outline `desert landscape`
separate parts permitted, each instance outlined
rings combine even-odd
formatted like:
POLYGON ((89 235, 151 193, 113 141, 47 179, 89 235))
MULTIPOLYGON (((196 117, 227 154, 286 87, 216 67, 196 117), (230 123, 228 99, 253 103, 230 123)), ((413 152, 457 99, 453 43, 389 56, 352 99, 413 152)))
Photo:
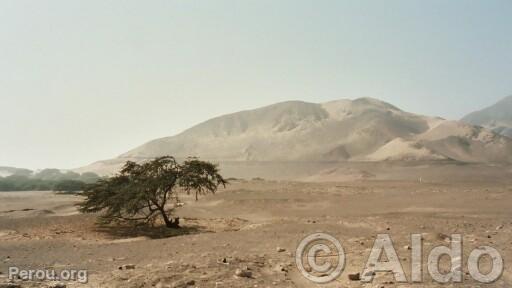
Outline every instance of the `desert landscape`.
MULTIPOLYGON (((405 112, 390 104, 370 98, 316 104, 293 101, 223 116, 202 123, 175 136, 155 140, 111 160, 100 161, 70 172, 43 171, 33 175, 83 178, 84 172, 110 177, 117 174, 126 161, 145 163, 163 155, 175 155, 180 162, 191 154, 218 164, 219 172, 230 181, 216 193, 196 200, 190 195, 183 195, 173 204, 175 216, 180 218, 181 229, 168 228, 158 221, 150 226, 98 225, 96 216, 103 213, 81 214, 76 205, 85 200, 83 194, 36 191, 0 192, 0 280, 3 287, 286 287, 438 287, 441 283, 431 276, 427 261, 428 252, 438 246, 450 246, 453 235, 460 234, 462 238, 462 262, 455 264, 449 257, 441 258, 438 263, 443 275, 457 269, 463 273, 461 281, 448 281, 449 287, 479 287, 484 284, 475 280, 468 267, 470 254, 484 245, 496 249, 505 265, 500 275, 485 285, 491 287, 509 287, 512 283, 512 272, 506 262, 511 256, 512 204, 512 139, 484 127, 405 112), (303 238, 316 233, 326 233, 338 240, 345 254, 343 272, 327 283, 311 282, 297 265, 298 248, 303 238), (389 235, 406 278, 399 281, 395 272, 365 272, 372 248, 380 234, 389 235), (9 267, 29 267, 33 269, 74 269, 87 272, 87 281, 28 281, 24 279, 11 279, 9 267), (422 244, 421 279, 412 281, 412 234, 421 234, 422 244), (373 281, 364 281, 365 276, 373 276, 373 281)), ((477 265, 484 275, 494 270, 494 257, 481 258, 477 265)), ((322 263, 341 263, 338 252, 318 254, 322 263)), ((13 168, 2 168, 4 176, 21 172, 13 168)), ((318 277, 326 277, 311 267, 306 272, 318 277)), ((390 262, 388 253, 378 261, 390 262)), ((29 176, 30 171, 20 170, 29 176)))
MULTIPOLYGON (((86 269, 90 272, 88 284, 67 283, 67 287, 412 287, 436 287, 440 285, 430 279, 427 272, 422 284, 396 283, 392 273, 378 273, 372 284, 350 279, 348 275, 362 272, 377 234, 390 234, 406 274, 410 277, 410 235, 415 233, 423 235, 425 251, 439 245, 446 245, 451 234, 463 234, 464 260, 470 251, 483 244, 495 247, 506 261, 512 256, 510 234, 512 230, 512 217, 510 207, 512 196, 511 167, 501 167, 499 173, 492 167, 474 165, 467 170, 476 169, 480 176, 448 181, 436 178, 442 168, 444 176, 460 173, 458 166, 449 169, 432 165, 422 168, 423 180, 419 181, 413 168, 410 176, 402 170, 399 174, 409 179, 393 179, 393 173, 376 175, 375 179, 362 179, 333 182, 314 182, 256 179, 236 180, 216 194, 195 201, 191 198, 184 199, 185 205, 177 212, 182 218, 184 228, 180 231, 163 231, 156 229, 102 229, 95 225, 95 216, 78 214, 73 205, 81 200, 79 195, 57 195, 51 192, 30 192, 0 193, 0 256, 0 271, 5 271, 11 266, 60 269, 65 268, 86 269), (295 263, 295 251, 299 242, 308 235, 316 232, 326 232, 340 240, 346 252, 346 265, 344 273, 332 283, 322 285, 311 283, 298 272, 295 263), (251 277, 236 277, 237 269, 249 269, 251 277), (493 178, 487 178, 485 171, 489 171, 493 178)), ((512 271, 506 265, 502 278, 486 287, 509 287, 512 282, 512 271)), ((15 282, 21 285, 1 287, 57 287, 55 282, 15 282)), ((465 282, 450 284, 450 287, 481 287, 467 274, 467 268, 463 268, 465 282)), ((7 282, 5 272, 1 276, 7 282)), ((482 265, 489 264, 487 258, 482 265)))
POLYGON ((0 288, 277 288, 512 287, 512 37, 512 0, 446 1, 305 0, 211 1, 0 0, 0 203, 0 288))
MULTIPOLYGON (((438 246, 450 246, 452 235, 460 234, 464 244, 460 270, 463 274, 462 282, 448 282, 449 287, 479 287, 484 284, 473 279, 467 265, 471 252, 482 246, 494 247, 500 254, 506 267, 499 278, 485 285, 489 287, 509 287, 512 283, 512 272, 506 262, 511 256, 512 212, 509 207, 512 200, 512 139, 480 126, 407 113, 390 104, 370 98, 319 103, 287 102, 219 117, 205 122, 172 137, 155 140, 111 160, 100 161, 67 173, 53 172, 61 176, 92 172, 108 177, 116 175, 125 161, 146 162, 161 155, 175 154, 178 159, 185 159, 187 155, 196 155, 219 164, 220 172, 230 181, 226 187, 197 201, 191 196, 181 195, 175 213, 181 220, 182 229, 168 229, 160 221, 151 226, 111 226, 99 225, 95 214, 80 214, 76 205, 85 199, 82 194, 38 191, 0 192, 0 282, 3 287, 317 287, 437 287, 441 284, 430 276, 427 260, 428 252, 438 246), (328 233, 340 242, 345 253, 345 265, 341 274, 327 283, 311 282, 297 266, 297 249, 303 238, 315 233, 328 233), (390 271, 374 273, 372 282, 363 281, 366 265, 376 239, 381 234, 389 235, 407 279, 400 283, 390 271), (71 281, 28 281, 9 279, 9 268, 15 266, 36 269, 75 269, 88 272, 87 282, 71 281), (423 258, 421 283, 412 282, 411 236, 421 234, 423 258)), ((478 264, 483 274, 492 272, 494 258, 482 258, 478 264)), ((450 272, 454 264, 446 256, 438 262, 442 273, 450 272)), ((322 263, 340 263, 335 254, 324 253, 322 263)), ((3 168, 4 176, 19 170, 3 168)), ((309 268, 306 272, 323 277, 309 268)))

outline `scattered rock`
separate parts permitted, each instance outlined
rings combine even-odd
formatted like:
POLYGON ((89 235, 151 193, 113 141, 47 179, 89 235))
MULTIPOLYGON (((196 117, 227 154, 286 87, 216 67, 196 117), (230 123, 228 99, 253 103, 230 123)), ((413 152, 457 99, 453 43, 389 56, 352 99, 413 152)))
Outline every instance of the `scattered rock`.
POLYGON ((281 272, 287 273, 288 271, 288 265, 287 265, 283 263, 280 263, 275 266, 274 271, 282 273, 281 272))
POLYGON ((235 276, 245 278, 252 278, 252 272, 248 270, 237 269, 235 272, 235 276))
POLYGON ((278 253, 281 253, 286 251, 286 249, 279 247, 277 247, 276 250, 278 253))
POLYGON ((134 264, 125 264, 127 265, 123 265, 119 267, 119 270, 132 270, 136 268, 136 265, 134 264))
POLYGON ((246 270, 251 270, 251 268, 247 266, 242 266, 241 270, 248 271, 246 270))
POLYGON ((450 242, 451 240, 451 236, 441 233, 438 234, 438 239, 443 240, 447 242, 450 242))
POLYGON ((360 281, 361 277, 360 279, 360 273, 356 273, 354 274, 350 274, 348 275, 348 279, 351 281, 360 281))
POLYGON ((165 284, 164 282, 160 282, 158 283, 156 288, 172 287, 175 288, 184 288, 192 286, 195 286, 196 283, 195 280, 190 280, 184 279, 172 283, 170 284, 165 284))

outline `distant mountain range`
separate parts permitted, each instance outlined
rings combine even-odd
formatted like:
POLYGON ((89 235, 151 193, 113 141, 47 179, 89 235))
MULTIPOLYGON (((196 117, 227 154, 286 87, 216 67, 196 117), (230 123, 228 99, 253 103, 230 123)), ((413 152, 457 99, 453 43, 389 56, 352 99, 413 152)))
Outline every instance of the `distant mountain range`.
POLYGON ((463 121, 470 124, 475 125, 481 126, 492 130, 500 134, 505 135, 512 138, 512 95, 502 100, 495 104, 482 110, 474 112, 462 118, 462 122, 463 121))
POLYGON ((28 169, 18 168, 12 167, 0 166, 0 177, 5 177, 13 175, 30 175, 34 172, 28 169))
POLYGON ((511 111, 512 98, 508 97, 502 104, 469 115, 461 121, 451 121, 436 117, 423 116, 405 112, 392 105, 373 98, 362 98, 354 100, 341 100, 318 104, 298 101, 283 102, 253 110, 243 111, 214 118, 202 123, 174 136, 153 140, 114 159, 97 162, 76 170, 81 172, 91 171, 103 174, 112 173, 128 160, 138 161, 163 155, 172 155, 178 158, 193 156, 220 162, 227 161, 278 161, 282 162, 307 161, 433 161, 439 160, 482 163, 497 162, 512 163, 512 139, 499 134, 508 132, 506 124, 510 124, 510 114, 503 111, 511 111), (485 126, 493 130, 486 129, 479 126, 485 126))

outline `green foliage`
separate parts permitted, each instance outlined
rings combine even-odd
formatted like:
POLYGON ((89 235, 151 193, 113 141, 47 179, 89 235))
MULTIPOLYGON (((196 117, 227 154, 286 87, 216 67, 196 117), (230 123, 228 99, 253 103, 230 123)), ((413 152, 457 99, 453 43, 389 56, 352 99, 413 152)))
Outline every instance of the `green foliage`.
POLYGON ((79 174, 71 171, 64 173, 61 172, 57 169, 45 169, 37 173, 24 169, 17 169, 14 174, 6 177, 0 177, 0 191, 48 191, 52 190, 57 191, 74 192, 81 191, 86 184, 94 183, 100 179, 100 177, 93 173, 87 173, 79 174))
POLYGON ((179 218, 172 218, 174 206, 178 200, 178 195, 180 191, 187 193, 195 193, 197 199, 198 195, 209 193, 215 193, 218 187, 227 183, 219 173, 217 166, 211 163, 192 158, 180 164, 172 156, 165 156, 140 164, 129 161, 125 164, 120 173, 110 178, 101 180, 85 188, 84 193, 86 200, 80 204, 80 211, 84 213, 101 213, 100 219, 102 223, 123 222, 153 224, 160 217, 168 227, 179 227, 179 218))
POLYGON ((64 175, 57 169, 44 169, 34 175, 34 179, 35 178, 43 180, 50 181, 60 180, 60 178, 64 175))
POLYGON ((80 175, 77 180, 79 180, 85 183, 90 184, 97 182, 100 178, 97 174, 90 172, 85 172, 80 175))
POLYGON ((215 192, 219 185, 224 185, 228 182, 220 176, 218 172, 218 167, 213 163, 202 161, 196 158, 190 158, 181 165, 179 181, 179 185, 184 188, 185 192, 188 194, 195 192, 195 199, 198 200, 198 195, 206 194, 208 192, 215 192))
POLYGON ((52 190, 54 183, 52 182, 42 180, 33 178, 26 176, 15 175, 11 175, 4 178, 0 178, 0 191, 43 191, 52 190))

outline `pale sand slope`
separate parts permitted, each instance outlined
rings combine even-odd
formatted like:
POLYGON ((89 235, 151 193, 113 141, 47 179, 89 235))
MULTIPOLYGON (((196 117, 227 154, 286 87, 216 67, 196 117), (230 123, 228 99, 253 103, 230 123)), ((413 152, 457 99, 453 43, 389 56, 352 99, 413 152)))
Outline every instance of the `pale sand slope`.
MULTIPOLYGON (((24 217, 0 216, 0 284, 4 280, 9 266, 17 266, 28 269, 42 267, 60 269, 71 268, 90 269, 90 283, 80 286, 70 282, 67 287, 113 287, 126 288, 177 287, 305 287, 325 287, 329 288, 350 287, 440 287, 428 275, 425 265, 428 252, 437 245, 448 245, 445 234, 463 233, 464 264, 471 250, 481 245, 489 245, 499 250, 505 260, 505 271, 501 279, 485 287, 508 287, 512 285, 510 262, 512 255, 510 236, 512 232, 512 182, 485 181, 483 173, 480 182, 455 182, 433 183, 402 181, 360 181, 340 183, 307 183, 280 181, 236 181, 215 195, 205 197, 196 202, 185 199, 186 204, 178 213, 183 219, 184 230, 166 234, 159 230, 105 230, 94 228, 94 216, 78 215, 49 217, 27 213, 24 217), (362 271, 375 237, 379 233, 390 234, 407 276, 410 281, 411 252, 405 247, 410 244, 410 233, 422 233, 424 240, 424 284, 396 284, 390 273, 378 274, 373 284, 366 284, 348 279, 348 274, 362 271), (315 286, 300 275, 294 263, 294 253, 298 244, 305 236, 318 231, 330 233, 340 240, 347 254, 346 270, 335 282, 322 286, 315 286), (246 267, 252 272, 253 278, 238 278, 234 276, 236 269, 246 267), (123 264, 136 264, 135 270, 118 270, 123 264), (277 252, 276 247, 283 247, 286 252, 277 252)), ((25 206, 8 194, 0 194, 0 203, 6 206, 46 209, 51 208, 44 199, 52 196, 52 201, 73 204, 66 196, 30 193, 25 195, 25 201, 35 205, 25 206)), ((448 287, 484 287, 473 281, 465 272, 463 282, 448 287)), ((22 287, 45 287, 43 283, 22 282, 22 287)), ((448 269, 448 263, 442 260, 443 271, 448 269)), ((443 173, 449 174, 451 167, 443 173)))
POLYGON ((75 195, 57 194, 50 191, 17 191, 15 192, 0 192, 0 216, 17 217, 25 217, 28 215, 39 216, 37 215, 62 216, 76 214, 77 212, 73 205, 77 203, 81 198, 75 195))
POLYGON ((158 156, 171 155, 180 158, 195 156, 219 162, 240 161, 273 162, 290 162, 303 161, 326 162, 336 161, 425 160, 451 159, 456 161, 485 163, 492 162, 512 162, 512 139, 504 137, 487 130, 459 122, 412 114, 401 110, 387 103, 371 98, 362 98, 355 100, 340 100, 320 104, 295 101, 280 103, 260 108, 217 117, 195 126, 175 136, 154 140, 123 154, 118 158, 99 162, 76 170, 80 172, 89 171, 105 174, 113 173, 127 160, 141 161, 158 156))

